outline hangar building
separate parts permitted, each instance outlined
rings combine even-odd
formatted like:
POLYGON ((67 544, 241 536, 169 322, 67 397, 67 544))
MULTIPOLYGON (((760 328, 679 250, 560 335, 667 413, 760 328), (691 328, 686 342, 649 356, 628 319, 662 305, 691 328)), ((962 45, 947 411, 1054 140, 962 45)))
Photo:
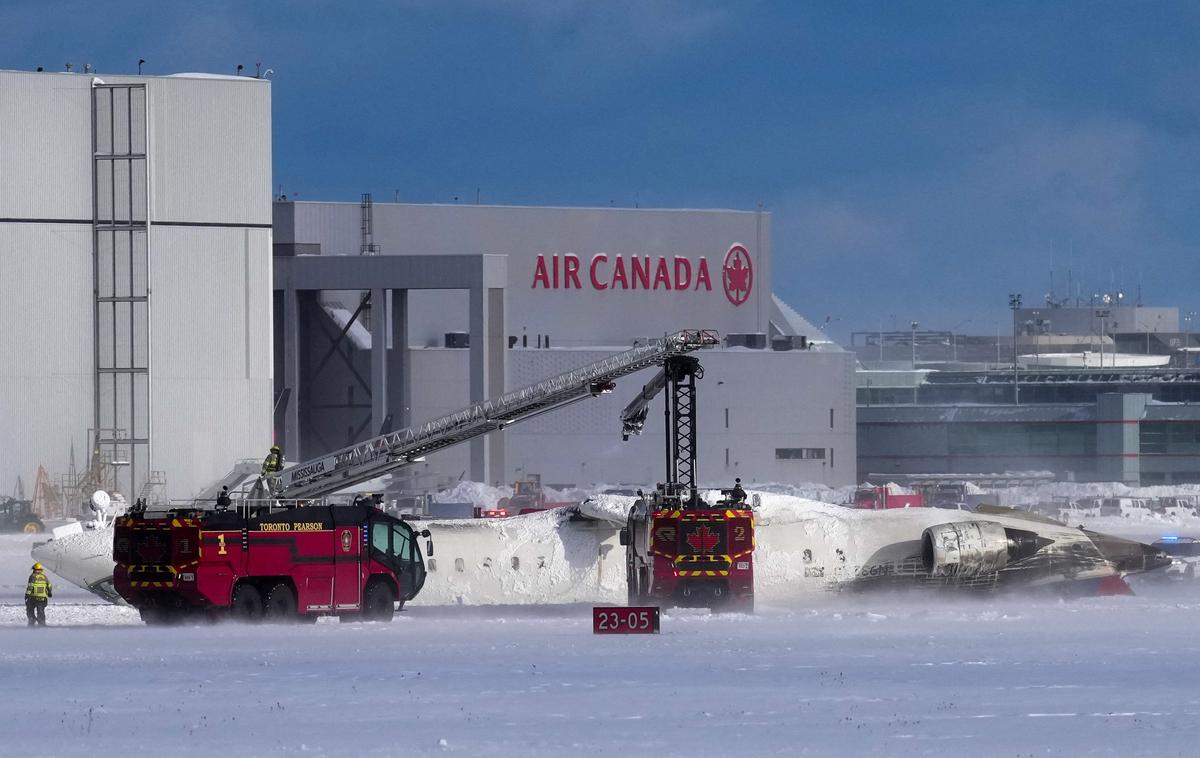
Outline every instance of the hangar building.
MULTIPOLYGON (((276 300, 276 391, 284 410, 276 424, 290 458, 310 459, 387 429, 418 422, 596 360, 655 336, 687 328, 718 329, 726 345, 699 355, 706 374, 699 385, 699 472, 701 481, 718 485, 739 476, 751 481, 851 483, 855 475, 854 360, 772 293, 770 216, 765 212, 385 204, 364 196, 359 203, 282 201, 275 204, 276 300)), ((474 444, 433 454, 420 468, 432 475, 500 483, 539 473, 548 484, 653 483, 663 475, 663 430, 652 416, 642 437, 621 443, 619 413, 652 373, 623 379, 613 394, 550 413, 474 444)))
POLYGON ((39 465, 58 483, 73 470, 80 477, 90 464, 103 460, 114 478, 110 486, 130 497, 165 479, 165 496, 186 496, 226 471, 237 458, 261 455, 271 436, 271 88, 265 79, 192 74, 163 77, 0 71, 0 298, 0 491, 9 494, 19 475, 29 496, 39 465))

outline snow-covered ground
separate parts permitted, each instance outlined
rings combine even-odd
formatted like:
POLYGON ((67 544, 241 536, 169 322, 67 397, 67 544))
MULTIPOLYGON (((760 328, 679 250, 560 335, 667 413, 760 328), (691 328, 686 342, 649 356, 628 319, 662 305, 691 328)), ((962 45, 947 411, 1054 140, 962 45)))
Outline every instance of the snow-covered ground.
POLYGON ((8 684, 0 708, 0 755, 87 756, 169 752, 174 756, 225 754, 401 755, 426 754, 553 756, 584 754, 657 755, 1194 755, 1200 732, 1200 647, 1200 594, 1195 586, 1144 586, 1140 595, 1065 602, 1015 596, 950 600, 932 595, 818 594, 796 604, 761 608, 756 616, 667 611, 657 637, 594 637, 587 606, 413 607, 389 624, 341 624, 325 619, 315 626, 246 626, 144 627, 131 610, 101 603, 61 581, 48 613, 53 629, 27 630, 20 603, 32 538, 6 535, 0 539, 0 680, 8 684))

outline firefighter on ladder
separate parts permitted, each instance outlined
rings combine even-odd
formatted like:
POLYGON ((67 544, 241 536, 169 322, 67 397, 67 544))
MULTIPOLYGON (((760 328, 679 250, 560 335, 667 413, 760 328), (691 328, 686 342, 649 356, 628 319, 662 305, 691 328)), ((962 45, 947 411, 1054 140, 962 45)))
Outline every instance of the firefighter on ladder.
POLYGON ((44 628, 46 624, 45 611, 48 600, 52 595, 52 585, 49 579, 45 574, 41 563, 33 563, 32 572, 28 580, 25 596, 25 601, 28 623, 31 627, 37 624, 44 628))
POLYGON ((282 470, 284 462, 284 457, 279 445, 272 445, 268 454, 263 462, 261 472, 264 477, 282 470))
POLYGON ((251 500, 261 500, 274 494, 276 483, 273 475, 282 470, 284 465, 284 456, 279 444, 273 444, 261 467, 261 475, 251 494, 251 500))

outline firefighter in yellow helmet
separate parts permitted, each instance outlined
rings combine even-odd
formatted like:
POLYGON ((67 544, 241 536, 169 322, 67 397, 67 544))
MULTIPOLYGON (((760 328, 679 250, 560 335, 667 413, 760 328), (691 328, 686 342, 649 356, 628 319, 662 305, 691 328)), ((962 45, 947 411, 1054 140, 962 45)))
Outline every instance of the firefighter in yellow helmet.
POLYGON ((33 563, 32 572, 28 580, 25 596, 26 611, 29 626, 40 625, 44 627, 46 623, 45 611, 48 600, 52 595, 53 588, 40 563, 33 563))
POLYGON ((283 469, 284 459, 282 451, 279 445, 272 445, 268 454, 264 460, 262 466, 262 475, 265 476, 278 472, 283 469))

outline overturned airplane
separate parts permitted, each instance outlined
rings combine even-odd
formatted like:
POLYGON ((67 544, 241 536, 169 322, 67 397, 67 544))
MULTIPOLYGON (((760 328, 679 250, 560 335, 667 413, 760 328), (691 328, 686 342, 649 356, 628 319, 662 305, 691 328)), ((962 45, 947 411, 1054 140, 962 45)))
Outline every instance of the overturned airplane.
MULTIPOLYGON (((757 544, 755 559, 755 594, 763 605, 792 605, 817 592, 832 590, 924 588, 977 593, 1039 588, 1071 595, 1096 592, 1101 582, 1169 566, 1170 557, 1148 545, 1067 525, 1038 515, 1006 508, 981 506, 978 512, 922 509, 860 510, 788 496, 760 493, 756 496, 757 544)), ((435 555, 426 556, 428 575, 425 587, 411 605, 624 603, 627 589, 625 548, 619 544, 619 533, 636 498, 600 494, 580 505, 505 519, 469 519, 426 522, 437 546, 435 555)), ((55 538, 34 548, 32 556, 58 575, 110 601, 120 602, 112 588, 112 527, 55 538)))

